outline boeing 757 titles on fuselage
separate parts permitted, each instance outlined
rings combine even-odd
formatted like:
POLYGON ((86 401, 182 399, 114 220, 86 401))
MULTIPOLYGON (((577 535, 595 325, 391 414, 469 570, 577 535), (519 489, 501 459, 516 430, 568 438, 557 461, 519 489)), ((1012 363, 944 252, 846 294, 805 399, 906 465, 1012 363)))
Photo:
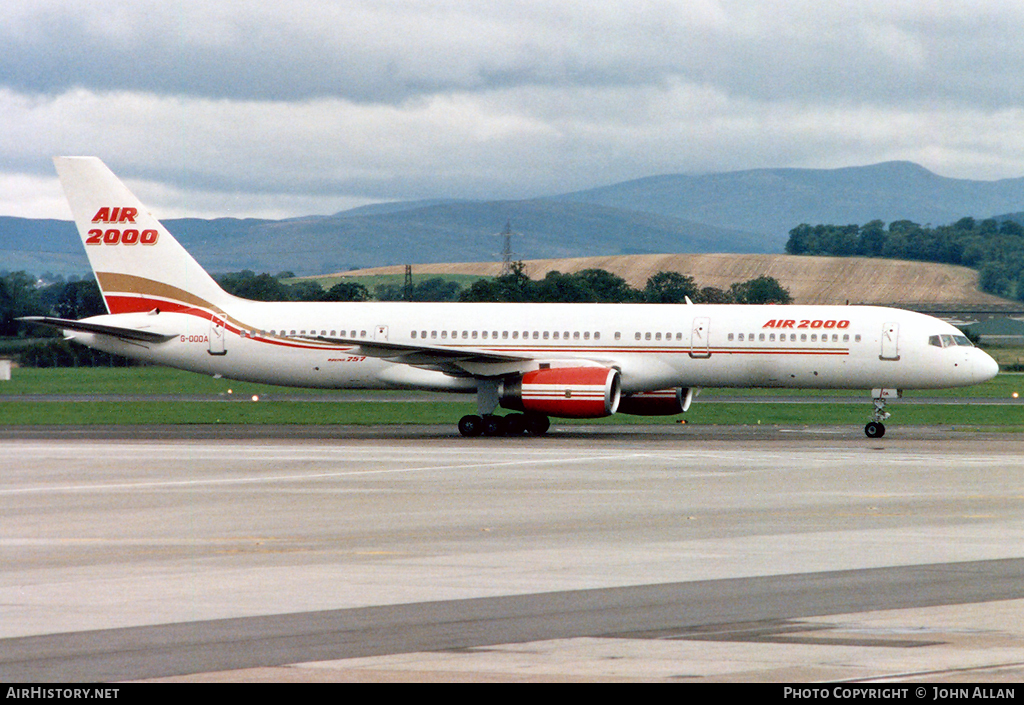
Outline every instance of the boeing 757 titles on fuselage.
POLYGON ((595 418, 613 414, 670 415, 685 413, 698 389, 709 387, 756 387, 872 390, 875 409, 864 431, 872 438, 884 434, 885 402, 907 389, 949 388, 981 383, 996 376, 998 365, 951 325, 923 314, 881 307, 654 304, 417 303, 401 302, 302 303, 249 301, 226 293, 97 157, 57 157, 55 164, 109 313, 77 321, 39 316, 27 320, 62 329, 68 337, 93 348, 143 361, 233 379, 281 385, 336 389, 406 389, 476 393, 478 413, 461 418, 458 429, 464 436, 546 433, 550 417, 595 418), (494 414, 499 407, 514 411, 504 416, 494 414))

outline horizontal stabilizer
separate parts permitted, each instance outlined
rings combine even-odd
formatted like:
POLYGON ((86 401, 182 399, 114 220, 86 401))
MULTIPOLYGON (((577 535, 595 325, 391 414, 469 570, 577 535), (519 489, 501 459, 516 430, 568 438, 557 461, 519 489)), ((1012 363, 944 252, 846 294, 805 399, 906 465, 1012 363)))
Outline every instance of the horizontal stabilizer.
POLYGON ((165 342, 173 338, 176 334, 162 334, 151 331, 128 328, 53 317, 30 316, 17 319, 25 322, 59 329, 105 335, 125 340, 153 343, 165 342))

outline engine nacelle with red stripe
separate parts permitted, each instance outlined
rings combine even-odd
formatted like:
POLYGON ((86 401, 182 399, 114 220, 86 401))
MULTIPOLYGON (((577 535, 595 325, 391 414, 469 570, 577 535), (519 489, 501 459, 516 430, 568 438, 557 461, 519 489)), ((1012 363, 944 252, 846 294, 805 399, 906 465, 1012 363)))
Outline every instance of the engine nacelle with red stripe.
POLYGON ((687 410, 692 400, 692 390, 685 388, 673 388, 669 389, 643 392, 624 395, 620 401, 618 412, 623 414, 647 416, 664 416, 680 414, 687 410))
POLYGON ((500 401, 501 406, 505 408, 567 418, 596 418, 615 414, 620 400, 619 371, 601 367, 567 367, 541 369, 526 373, 520 380, 503 385, 500 401))

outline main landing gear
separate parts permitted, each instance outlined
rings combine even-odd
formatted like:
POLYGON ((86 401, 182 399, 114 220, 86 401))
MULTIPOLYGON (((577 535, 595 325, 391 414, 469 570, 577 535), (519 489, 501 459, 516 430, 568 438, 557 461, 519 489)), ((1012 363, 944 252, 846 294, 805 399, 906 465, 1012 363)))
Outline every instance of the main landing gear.
POLYGON ((522 413, 512 413, 504 417, 493 414, 499 405, 499 380, 492 378, 477 379, 477 414, 464 416, 460 420, 458 426, 460 434, 467 437, 486 436, 496 437, 501 436, 515 436, 525 433, 535 436, 545 435, 550 426, 550 420, 546 415, 532 412, 522 413))
POLYGON ((513 436, 525 433, 536 436, 544 435, 550 427, 550 421, 547 416, 541 414, 525 413, 514 413, 504 417, 491 414, 477 415, 467 415, 461 418, 458 425, 460 434, 467 437, 486 436, 513 436))

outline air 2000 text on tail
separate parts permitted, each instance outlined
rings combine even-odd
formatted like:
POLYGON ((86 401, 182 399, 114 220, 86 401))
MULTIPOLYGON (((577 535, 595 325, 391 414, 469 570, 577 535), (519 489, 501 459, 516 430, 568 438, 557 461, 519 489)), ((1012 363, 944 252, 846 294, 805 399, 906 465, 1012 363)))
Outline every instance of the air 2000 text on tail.
POLYGON ((671 415, 685 412, 697 391, 705 387, 771 387, 872 390, 875 410, 864 431, 873 438, 884 434, 885 402, 905 389, 944 388, 982 383, 997 374, 997 364, 953 327, 929 316, 882 307, 604 304, 427 303, 385 302, 335 303, 254 302, 227 294, 97 157, 58 157, 54 161, 109 314, 77 321, 45 317, 26 319, 64 330, 69 337, 91 347, 140 360, 235 379, 300 387, 434 390, 477 394, 478 414, 462 417, 458 428, 463 435, 545 434, 551 417, 595 418, 612 414, 671 415), (514 413, 495 415, 500 406, 514 413))

